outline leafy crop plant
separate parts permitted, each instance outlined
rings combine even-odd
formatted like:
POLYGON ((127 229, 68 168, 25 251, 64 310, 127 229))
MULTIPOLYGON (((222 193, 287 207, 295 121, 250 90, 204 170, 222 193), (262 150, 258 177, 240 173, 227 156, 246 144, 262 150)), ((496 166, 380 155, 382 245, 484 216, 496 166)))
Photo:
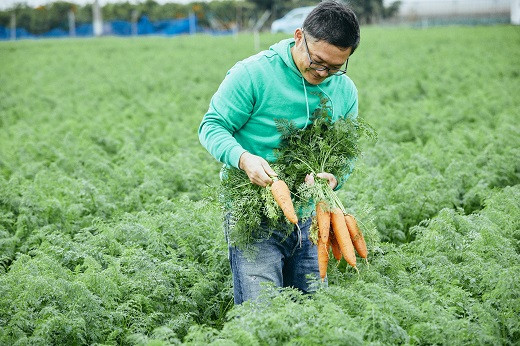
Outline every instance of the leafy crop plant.
MULTIPOLYGON (((355 345, 517 345, 519 339, 520 185, 519 72, 518 27, 504 26, 442 27, 423 29, 362 27, 362 42, 349 64, 349 75, 359 90, 359 113, 378 131, 378 142, 362 141, 363 153, 356 162, 356 169, 337 196, 370 230, 364 233, 370 256, 370 267, 358 260, 359 276, 342 260, 337 267, 330 260, 327 273, 330 286, 309 297, 290 289, 266 291, 264 300, 234 308, 227 250, 216 193, 220 167, 200 145, 196 131, 212 95, 233 63, 252 54, 252 35, 221 36, 199 35, 170 38, 29 40, 0 43, 0 345, 173 345, 177 344, 272 345, 342 344, 355 345)), ((284 37, 261 33, 262 49, 284 37)))

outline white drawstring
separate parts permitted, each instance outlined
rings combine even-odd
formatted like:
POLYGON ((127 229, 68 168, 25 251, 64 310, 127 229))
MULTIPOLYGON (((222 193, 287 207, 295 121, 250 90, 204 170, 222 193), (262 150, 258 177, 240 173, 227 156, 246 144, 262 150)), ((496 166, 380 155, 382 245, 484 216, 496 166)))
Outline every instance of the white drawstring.
POLYGON ((310 115, 309 104, 308 100, 307 91, 305 85, 305 81, 302 75, 301 80, 302 78, 302 83, 304 91, 306 103, 307 114, 307 118, 304 127, 306 127, 307 126, 310 120, 310 115))

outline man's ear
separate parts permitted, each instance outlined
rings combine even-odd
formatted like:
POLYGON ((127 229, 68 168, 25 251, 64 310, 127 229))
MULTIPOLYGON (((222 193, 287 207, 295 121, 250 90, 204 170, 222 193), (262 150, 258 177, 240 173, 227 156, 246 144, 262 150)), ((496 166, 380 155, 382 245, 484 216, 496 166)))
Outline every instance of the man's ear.
POLYGON ((301 28, 297 28, 294 33, 294 37, 296 45, 299 45, 303 39, 303 32, 301 28))

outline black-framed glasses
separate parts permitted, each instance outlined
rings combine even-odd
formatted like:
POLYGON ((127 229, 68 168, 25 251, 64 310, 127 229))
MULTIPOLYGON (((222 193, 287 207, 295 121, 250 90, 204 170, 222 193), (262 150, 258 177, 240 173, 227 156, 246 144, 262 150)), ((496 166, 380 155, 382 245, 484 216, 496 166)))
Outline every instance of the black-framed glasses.
POLYGON ((346 60, 345 68, 343 69, 330 68, 324 65, 317 63, 313 61, 310 55, 309 50, 303 30, 302 29, 303 38, 306 49, 306 51, 310 63, 308 67, 316 71, 326 71, 330 75, 335 75, 337 76, 345 74, 347 71, 348 63, 349 59, 346 60))

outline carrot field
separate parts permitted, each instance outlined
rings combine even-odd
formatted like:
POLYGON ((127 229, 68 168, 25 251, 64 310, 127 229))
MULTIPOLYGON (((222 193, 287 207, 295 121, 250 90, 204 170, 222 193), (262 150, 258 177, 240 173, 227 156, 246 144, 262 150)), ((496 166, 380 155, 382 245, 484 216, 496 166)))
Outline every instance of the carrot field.
MULTIPOLYGON (((520 28, 512 26, 412 28, 362 27, 360 47, 349 61, 349 75, 359 89, 359 113, 378 133, 377 141, 366 141, 354 172, 338 194, 345 207, 363 223, 370 265, 358 260, 359 275, 343 259, 338 266, 329 261, 328 284, 312 296, 303 296, 297 290, 268 288, 260 301, 233 307, 232 283, 217 193, 220 165, 200 146, 196 131, 214 92, 233 63, 255 53, 253 35, 71 39, 0 42, 0 345, 313 345, 518 345, 520 334, 520 28)), ((262 33, 260 39, 262 50, 285 36, 262 33)))

